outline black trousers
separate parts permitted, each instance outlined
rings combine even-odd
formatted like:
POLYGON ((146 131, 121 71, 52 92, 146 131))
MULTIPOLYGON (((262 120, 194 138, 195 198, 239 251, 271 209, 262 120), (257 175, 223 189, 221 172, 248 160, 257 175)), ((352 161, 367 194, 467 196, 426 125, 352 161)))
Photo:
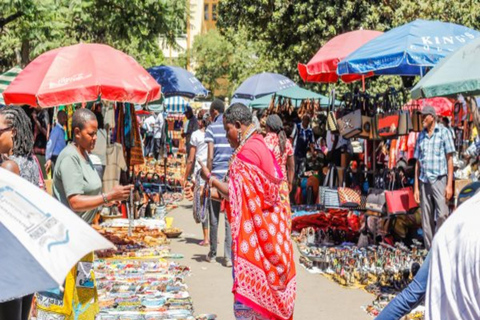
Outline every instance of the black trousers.
POLYGON ((33 294, 24 296, 24 297, 1 303, 0 304, 0 320, 28 320, 32 302, 33 294))

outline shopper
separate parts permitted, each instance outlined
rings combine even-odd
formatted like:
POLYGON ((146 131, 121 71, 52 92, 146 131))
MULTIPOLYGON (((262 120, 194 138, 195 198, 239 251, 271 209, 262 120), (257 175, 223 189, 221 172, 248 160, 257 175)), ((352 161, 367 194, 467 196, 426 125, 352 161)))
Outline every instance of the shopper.
POLYGON ((306 115, 302 117, 302 122, 295 125, 292 135, 294 139, 295 171, 295 176, 300 177, 304 174, 306 165, 307 152, 310 151, 313 153, 315 144, 313 131, 310 126, 310 116, 306 115))
POLYGON ((65 111, 59 111, 57 115, 57 122, 51 133, 47 144, 46 151, 46 159, 45 170, 48 174, 51 170, 53 174, 56 161, 61 151, 66 147, 65 132, 64 126, 67 124, 68 117, 65 111))
POLYGON ((426 306, 425 319, 429 320, 446 319, 456 319, 469 320, 480 319, 480 297, 479 293, 480 273, 480 234, 478 228, 480 224, 480 217, 478 210, 480 203, 480 194, 475 189, 472 193, 477 192, 473 197, 462 204, 442 226, 435 236, 430 253, 431 257, 426 297, 426 306))
POLYGON ((427 250, 431 247, 432 240, 435 234, 448 217, 448 209, 447 202, 451 199, 453 192, 453 159, 452 155, 455 151, 452 137, 449 131, 442 125, 437 124, 437 117, 435 109, 430 106, 425 106, 422 110, 422 118, 424 130, 419 134, 415 149, 414 157, 417 161, 415 176, 414 196, 417 203, 420 203, 422 214, 422 227, 424 234, 424 240, 427 250))
MULTIPOLYGON (((58 157, 53 180, 53 191, 55 198, 80 216, 85 222, 90 224, 101 206, 116 201, 122 201, 128 199, 132 186, 116 186, 107 194, 101 193, 102 183, 98 174, 89 158, 88 153, 94 149, 97 138, 98 123, 95 114, 87 109, 79 109, 73 114, 72 127, 74 141, 65 148, 58 157)), ((38 299, 38 309, 42 319, 51 319, 62 316, 69 320, 93 320, 98 310, 97 292, 94 286, 78 284, 76 280, 79 273, 90 278, 93 259, 93 253, 87 255, 68 273, 65 288, 65 293, 59 294, 58 300, 62 301, 61 305, 49 304, 41 304, 46 299, 38 299), (78 308, 79 303, 85 304, 82 308, 78 308)), ((56 292, 40 293, 41 296, 48 297, 57 294, 56 292)), ((92 281, 82 281, 82 283, 94 283, 93 278, 92 281)))
POLYGON ((186 150, 188 156, 191 146, 191 137, 193 133, 193 132, 197 131, 199 127, 197 119, 194 115, 193 110, 190 106, 187 106, 185 111, 184 114, 186 117, 188 121, 187 127, 185 133, 182 133, 182 137, 184 137, 186 141, 186 150))
POLYGON ((235 149, 228 170, 227 183, 211 174, 207 167, 202 166, 202 172, 208 183, 218 191, 216 196, 227 200, 227 214, 233 230, 233 276, 234 310, 236 319, 292 319, 296 292, 296 275, 292 244, 290 236, 290 206, 281 171, 272 153, 266 145, 262 136, 258 134, 252 122, 252 115, 247 107, 238 103, 228 107, 223 120, 229 143, 235 149))
POLYGON ((145 132, 145 143, 144 141, 145 150, 144 155, 147 157, 153 156, 154 152, 154 129, 156 120, 155 113, 156 112, 151 111, 150 116, 144 120, 143 124, 143 128, 145 132))
POLYGON ((154 130, 153 143, 152 152, 155 159, 158 160, 163 156, 164 148, 165 132, 164 134, 165 124, 164 118, 162 112, 159 112, 155 119, 155 123, 153 125, 154 130))
MULTIPOLYGON (((210 115, 205 110, 201 110, 198 115, 199 125, 199 129, 194 132, 191 137, 191 147, 188 156, 184 179, 184 188, 187 188, 188 179, 192 171, 192 167, 194 169, 193 175, 196 179, 197 173, 201 168, 201 167, 198 161, 205 163, 207 162, 208 152, 208 147, 205 141, 205 131, 210 123, 210 115)), ((201 246, 209 246, 208 219, 208 214, 206 218, 203 222, 202 220, 203 239, 200 243, 201 246)), ((198 180, 194 179, 194 184, 199 184, 203 187, 204 183, 203 179, 198 180)), ((194 195, 194 197, 200 197, 200 195, 194 195)), ((194 199, 194 201, 200 201, 200 199, 194 199)))
MULTIPOLYGON (((39 184, 39 167, 33 155, 33 137, 31 123, 24 110, 19 107, 14 107, 8 106, 0 109, 0 154, 3 156, 0 159, 1 167, 17 174, 31 183, 38 186, 39 184)), ((23 297, 0 303, 0 320, 28 320, 32 302, 33 294, 30 294, 23 297)))
MULTIPOLYGON (((208 146, 207 167, 217 179, 223 179, 228 170, 228 164, 233 151, 228 142, 225 129, 223 123, 223 115, 225 108, 224 104, 221 100, 217 99, 212 102, 210 109, 210 114, 214 122, 206 129, 205 140, 208 146)), ((221 207, 220 201, 212 201, 212 205, 209 209, 210 245, 210 251, 205 259, 209 262, 215 262, 217 254, 217 245, 218 229, 221 207)), ((232 267, 231 258, 231 246, 232 242, 230 226, 226 218, 225 221, 225 245, 224 250, 225 266, 232 267)))
POLYGON ((266 129, 267 133, 264 140, 267 146, 273 153, 277 162, 281 169, 284 181, 286 181, 288 186, 288 193, 292 190, 293 177, 294 177, 295 164, 293 154, 293 148, 291 142, 287 138, 285 131, 284 131, 282 119, 277 115, 269 115, 266 121, 266 129))
POLYGON ((34 152, 41 166, 43 178, 47 176, 47 173, 45 168, 46 162, 46 151, 47 143, 49 139, 50 131, 50 118, 49 114, 47 110, 40 107, 36 108, 32 113, 34 140, 34 152))

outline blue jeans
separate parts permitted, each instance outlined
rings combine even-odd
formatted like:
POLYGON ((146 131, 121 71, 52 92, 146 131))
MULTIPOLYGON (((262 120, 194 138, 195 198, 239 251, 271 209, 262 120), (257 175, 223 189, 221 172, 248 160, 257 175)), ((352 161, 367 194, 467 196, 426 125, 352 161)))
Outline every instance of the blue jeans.
POLYGON ((429 253, 421 267, 412 281, 405 289, 390 302, 376 318, 375 320, 392 320, 399 319, 407 314, 421 302, 425 296, 429 272, 430 258, 432 254, 429 253))

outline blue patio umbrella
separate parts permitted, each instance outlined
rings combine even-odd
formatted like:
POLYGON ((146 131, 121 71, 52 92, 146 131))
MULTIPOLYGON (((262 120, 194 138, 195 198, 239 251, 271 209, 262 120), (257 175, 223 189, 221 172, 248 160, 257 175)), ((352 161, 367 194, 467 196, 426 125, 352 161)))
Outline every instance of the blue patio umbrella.
POLYGON ((265 73, 260 73, 250 77, 243 82, 236 90, 233 95, 232 103, 236 99, 254 100, 263 96, 274 93, 281 90, 292 87, 297 85, 293 81, 286 77, 282 75, 274 73, 270 73, 264 72, 265 73))
POLYGON ((426 68, 434 66, 444 57, 480 36, 478 31, 456 24, 438 21, 429 21, 419 19, 391 30, 366 43, 348 56, 338 64, 337 71, 338 75, 357 74, 362 74, 373 72, 378 75, 400 75, 409 76, 425 74, 426 68))
POLYGON ((165 97, 178 96, 183 96, 192 99, 198 96, 207 97, 209 92, 195 76, 190 72, 180 67, 172 66, 158 66, 147 69, 150 74, 162 87, 162 93, 165 97))

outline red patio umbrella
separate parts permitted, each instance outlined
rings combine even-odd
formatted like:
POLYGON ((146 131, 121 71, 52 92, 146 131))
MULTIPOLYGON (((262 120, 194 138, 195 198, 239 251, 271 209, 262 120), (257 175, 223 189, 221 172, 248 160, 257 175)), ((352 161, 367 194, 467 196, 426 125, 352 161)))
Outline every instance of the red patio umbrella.
MULTIPOLYGON (((337 64, 351 53, 366 43, 382 34, 380 31, 362 30, 357 30, 338 35, 326 43, 306 65, 299 63, 298 68, 300 75, 305 82, 314 82, 333 83, 338 81, 339 77, 337 74, 337 64)), ((358 80, 363 77, 359 75, 347 75, 340 78, 345 82, 350 82, 358 80)), ((367 77, 374 74, 367 74, 367 77)))
POLYGON ((49 107, 58 105, 94 101, 100 96, 104 100, 142 104, 159 99, 161 94, 160 85, 152 78, 148 72, 131 57, 124 53, 106 45, 98 44, 78 44, 49 51, 41 55, 31 62, 12 82, 3 93, 6 104, 20 105, 25 104, 33 106, 49 107))
POLYGON ((408 110, 411 110, 417 108, 420 110, 427 105, 434 107, 438 116, 443 117, 449 117, 453 116, 453 111, 455 103, 455 100, 453 99, 441 97, 432 98, 413 100, 409 101, 406 105, 408 110))

